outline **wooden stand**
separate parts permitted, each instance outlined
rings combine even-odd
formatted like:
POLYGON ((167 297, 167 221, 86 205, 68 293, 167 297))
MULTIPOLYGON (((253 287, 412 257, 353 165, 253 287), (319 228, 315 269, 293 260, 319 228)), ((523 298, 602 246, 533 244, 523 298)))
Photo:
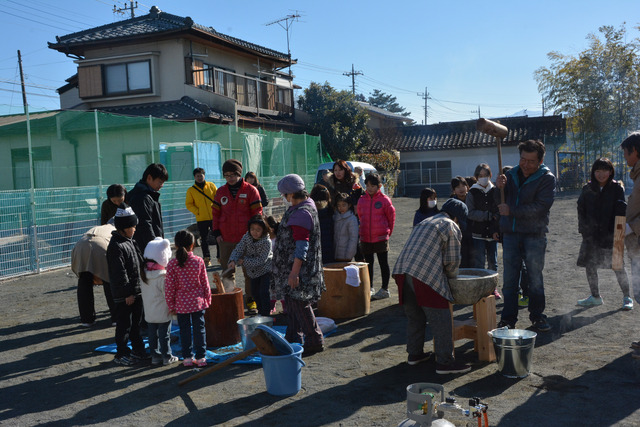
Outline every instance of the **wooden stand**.
POLYGON ((493 344, 487 333, 496 328, 496 303, 494 295, 490 296, 483 298, 473 306, 473 320, 463 321, 457 321, 453 320, 453 304, 449 304, 453 326, 453 340, 454 342, 460 339, 474 339, 474 349, 478 354, 479 361, 485 361, 492 362, 496 360, 493 344))

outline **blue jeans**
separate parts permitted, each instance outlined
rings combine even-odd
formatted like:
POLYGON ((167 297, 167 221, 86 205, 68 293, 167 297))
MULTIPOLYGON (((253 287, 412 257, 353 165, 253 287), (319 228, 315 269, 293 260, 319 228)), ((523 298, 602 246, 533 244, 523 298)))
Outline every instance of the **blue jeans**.
POLYGON ((472 268, 478 268, 485 269, 485 260, 487 264, 487 269, 497 271, 497 240, 488 241, 483 239, 479 239, 473 238, 473 255, 472 268))
POLYGON ((206 353, 206 334, 204 320, 204 310, 191 313, 179 313, 177 314, 180 331, 180 336, 182 355, 184 359, 193 357, 192 350, 192 335, 191 330, 193 325, 193 349, 195 352, 195 358, 198 359, 204 358, 206 353))
POLYGON ((503 292, 504 304, 502 314, 502 320, 511 324, 516 324, 518 316, 518 292, 522 262, 525 264, 529 281, 529 317, 532 322, 542 318, 545 307, 545 299, 543 279, 543 270, 547 240, 545 235, 517 233, 505 233, 503 239, 503 262, 504 266, 503 283, 503 292))
POLYGON ((171 321, 161 323, 148 323, 148 340, 150 353, 152 357, 158 359, 162 357, 166 359, 171 356, 170 337, 170 329, 171 321))

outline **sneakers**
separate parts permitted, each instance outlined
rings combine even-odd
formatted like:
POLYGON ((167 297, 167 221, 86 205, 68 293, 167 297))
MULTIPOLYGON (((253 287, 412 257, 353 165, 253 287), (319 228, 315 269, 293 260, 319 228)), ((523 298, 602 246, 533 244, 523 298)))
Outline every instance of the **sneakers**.
POLYGON ((603 300, 602 297, 598 297, 590 296, 589 297, 584 299, 578 300, 577 305, 585 307, 588 307, 599 306, 603 304, 603 300))
POLYGON ((453 374, 466 373, 471 370, 471 366, 461 363, 455 362, 449 365, 440 364, 436 364, 436 374, 444 375, 449 374, 453 374))
POLYGON ((324 350, 324 345, 320 344, 321 345, 313 345, 315 346, 310 345, 304 346, 304 350, 302 354, 302 357, 310 356, 317 353, 325 351, 324 350))
POLYGON ((370 296, 373 297, 376 293, 375 289, 372 285, 370 288, 370 296))
POLYGON ((136 361, 131 358, 127 356, 117 356, 112 360, 117 364, 123 366, 132 366, 136 364, 136 361))
POLYGON ((518 305, 520 307, 528 307, 529 303, 529 298, 528 296, 524 296, 521 294, 519 294, 518 305))
POLYGON ((372 300, 376 300, 385 299, 390 297, 390 294, 388 290, 383 288, 380 288, 371 298, 372 300))
POLYGON ((205 358, 200 358, 195 361, 195 364, 199 367, 205 367, 207 366, 207 362, 205 358))
POLYGON ((640 341, 635 341, 637 342, 632 342, 630 347, 633 349, 640 349, 640 341))
POLYGON ((640 349, 636 349, 631 355, 633 359, 640 359, 640 349))
POLYGON ((192 358, 190 356, 189 358, 185 358, 183 361, 183 366, 187 367, 191 367, 194 366, 194 362, 192 358))
POLYGON ((206 267, 211 267, 212 265, 210 259, 210 257, 204 257, 203 259, 206 267))
POLYGON ((247 310, 249 314, 257 314, 257 303, 251 298, 247 300, 246 304, 247 310))
POLYGON ((532 326, 537 330, 540 332, 546 332, 550 330, 551 328, 546 319, 546 317, 542 317, 540 318, 532 321, 532 326))
POLYGON ((151 360, 151 365, 154 366, 160 366, 163 364, 163 360, 162 357, 152 357, 151 360))
POLYGON ((131 358, 136 361, 142 361, 149 360, 152 358, 150 354, 144 353, 136 353, 132 351, 130 355, 131 358))
POLYGON ((429 360, 432 354, 431 352, 424 353, 423 351, 423 353, 414 355, 409 354, 408 357, 407 363, 410 365, 416 365, 422 362, 429 360))
POLYGON ((624 297, 623 300, 623 304, 622 309, 625 310, 632 310, 633 308, 633 300, 629 297, 624 297))
POLYGON ((502 328, 506 327, 509 329, 515 329, 515 323, 510 323, 504 320, 502 320, 498 323, 497 328, 502 328))
POLYGON ((172 355, 168 358, 163 360, 162 364, 165 366, 175 363, 179 361, 178 357, 172 355))
POLYGON ((494 290, 493 294, 496 300, 500 300, 502 298, 500 294, 497 289, 494 289, 494 290))

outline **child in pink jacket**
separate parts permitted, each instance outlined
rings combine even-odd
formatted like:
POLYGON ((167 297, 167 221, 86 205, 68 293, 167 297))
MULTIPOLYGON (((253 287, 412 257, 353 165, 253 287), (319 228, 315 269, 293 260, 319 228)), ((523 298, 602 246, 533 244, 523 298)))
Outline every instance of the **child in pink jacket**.
POLYGON ((204 313, 211 303, 211 292, 206 271, 204 260, 192 253, 195 240, 193 234, 185 230, 181 230, 176 235, 174 241, 177 249, 176 258, 170 260, 166 269, 165 298, 171 315, 177 314, 180 331, 180 339, 182 348, 183 364, 188 367, 195 365, 202 367, 206 366, 206 334, 204 320, 204 313), (191 331, 192 325, 195 355, 196 361, 193 360, 192 347, 192 336, 191 331))
POLYGON ((366 192, 361 197, 357 205, 357 211, 360 222, 360 228, 359 233, 361 250, 368 265, 371 284, 372 300, 383 299, 390 296, 388 289, 390 274, 390 270, 388 262, 389 240, 395 224, 395 210, 390 199, 380 191, 381 185, 379 174, 368 174, 365 180, 366 192), (380 266, 382 281, 382 288, 374 294, 373 279, 373 268, 374 254, 377 254, 378 262, 380 266))

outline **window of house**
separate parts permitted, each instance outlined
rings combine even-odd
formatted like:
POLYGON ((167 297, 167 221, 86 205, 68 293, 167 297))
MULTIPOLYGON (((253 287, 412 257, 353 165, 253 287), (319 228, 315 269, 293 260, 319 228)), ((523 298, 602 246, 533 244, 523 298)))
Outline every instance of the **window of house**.
POLYGON ((105 90, 107 95, 142 93, 151 91, 151 83, 150 60, 142 61, 109 65, 104 65, 103 69, 105 82, 105 90))
POLYGON ((123 155, 124 159, 124 179, 126 183, 134 183, 138 181, 142 176, 146 168, 150 162, 150 158, 149 160, 146 153, 131 153, 123 155))
POLYGON ((438 183, 448 183, 451 179, 451 161, 426 161, 422 162, 404 162, 400 164, 400 168, 403 172, 406 185, 424 185, 428 186, 438 183))
MULTIPOLYGON (((51 147, 36 147, 32 149, 32 154, 34 178, 34 182, 35 188, 44 188, 53 187, 53 173, 51 151, 51 147)), ((15 149, 11 150, 13 170, 14 189, 27 189, 31 187, 30 179, 29 156, 28 149, 25 148, 21 149, 15 149)))

